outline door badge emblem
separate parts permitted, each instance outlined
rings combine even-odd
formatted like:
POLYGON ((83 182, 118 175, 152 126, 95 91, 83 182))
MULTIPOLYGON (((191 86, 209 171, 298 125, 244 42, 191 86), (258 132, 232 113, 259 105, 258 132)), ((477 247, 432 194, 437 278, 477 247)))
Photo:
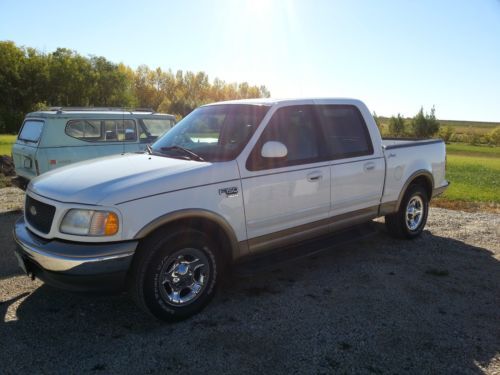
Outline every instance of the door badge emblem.
POLYGON ((219 195, 226 195, 226 197, 237 196, 238 194, 238 188, 236 187, 230 187, 226 188, 222 188, 218 190, 219 195))

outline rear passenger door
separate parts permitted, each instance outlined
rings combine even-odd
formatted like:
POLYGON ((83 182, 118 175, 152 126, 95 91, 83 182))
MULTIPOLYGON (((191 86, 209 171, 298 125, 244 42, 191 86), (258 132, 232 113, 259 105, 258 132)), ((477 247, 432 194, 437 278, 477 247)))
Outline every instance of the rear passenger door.
POLYGON ((313 106, 293 106, 280 108, 273 115, 250 154, 245 166, 240 166, 245 210, 247 231, 250 247, 256 251, 278 238, 286 238, 307 230, 303 225, 308 225, 314 227, 314 223, 327 218, 330 210, 330 169, 319 126, 313 106), (287 147, 288 153, 286 157, 275 159, 263 158, 261 154, 262 146, 269 141, 281 142, 287 147))
POLYGON ((318 105, 316 108, 325 136, 326 143, 332 160, 331 165, 331 196, 332 200, 331 217, 349 213, 350 216, 356 217, 356 215, 365 216, 371 213, 376 214, 382 193, 385 173, 385 163, 381 151, 374 148, 367 126, 361 113, 355 105, 318 105))

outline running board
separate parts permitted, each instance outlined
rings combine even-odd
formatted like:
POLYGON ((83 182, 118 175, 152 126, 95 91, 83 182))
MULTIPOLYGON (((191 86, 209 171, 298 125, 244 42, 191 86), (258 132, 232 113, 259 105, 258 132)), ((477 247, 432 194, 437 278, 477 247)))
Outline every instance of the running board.
POLYGON ((324 252, 335 249, 342 245, 370 237, 378 232, 373 222, 368 222, 328 235, 284 247, 262 254, 247 257, 243 259, 238 263, 234 265, 232 274, 240 276, 249 276, 256 273, 276 268, 276 266, 303 258, 309 257, 324 252))

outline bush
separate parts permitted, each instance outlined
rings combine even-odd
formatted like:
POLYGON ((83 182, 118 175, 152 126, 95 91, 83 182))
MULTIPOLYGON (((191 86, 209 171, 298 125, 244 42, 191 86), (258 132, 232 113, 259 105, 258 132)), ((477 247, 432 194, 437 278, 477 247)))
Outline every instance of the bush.
POLYGON ((433 106, 429 114, 424 112, 423 107, 419 111, 412 120, 412 127, 413 135, 418 138, 422 138, 431 137, 438 133, 439 129, 439 123, 435 116, 435 109, 433 106))
POLYGON ((500 146, 500 127, 496 127, 488 134, 489 142, 494 145, 499 146, 500 146))
POLYGON ((440 138, 444 140, 446 144, 450 143, 451 140, 454 135, 453 129, 452 127, 448 125, 443 128, 440 129, 439 134, 440 138))
POLYGON ((393 116, 390 118, 389 123, 389 131, 391 135, 398 136, 403 136, 405 132, 405 126, 404 119, 398 112, 397 117, 393 116))
POLYGON ((467 137, 468 141, 467 142, 471 145, 477 145, 481 143, 481 135, 471 127, 470 126, 467 132, 467 137))

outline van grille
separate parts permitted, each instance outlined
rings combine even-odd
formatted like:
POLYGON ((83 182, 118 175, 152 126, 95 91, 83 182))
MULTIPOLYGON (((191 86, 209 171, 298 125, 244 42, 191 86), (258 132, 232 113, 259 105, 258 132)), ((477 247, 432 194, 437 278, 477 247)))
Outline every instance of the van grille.
POLYGON ((29 224, 39 231, 46 234, 50 231, 53 219, 55 212, 55 207, 36 200, 30 197, 31 196, 26 196, 25 216, 29 224))

